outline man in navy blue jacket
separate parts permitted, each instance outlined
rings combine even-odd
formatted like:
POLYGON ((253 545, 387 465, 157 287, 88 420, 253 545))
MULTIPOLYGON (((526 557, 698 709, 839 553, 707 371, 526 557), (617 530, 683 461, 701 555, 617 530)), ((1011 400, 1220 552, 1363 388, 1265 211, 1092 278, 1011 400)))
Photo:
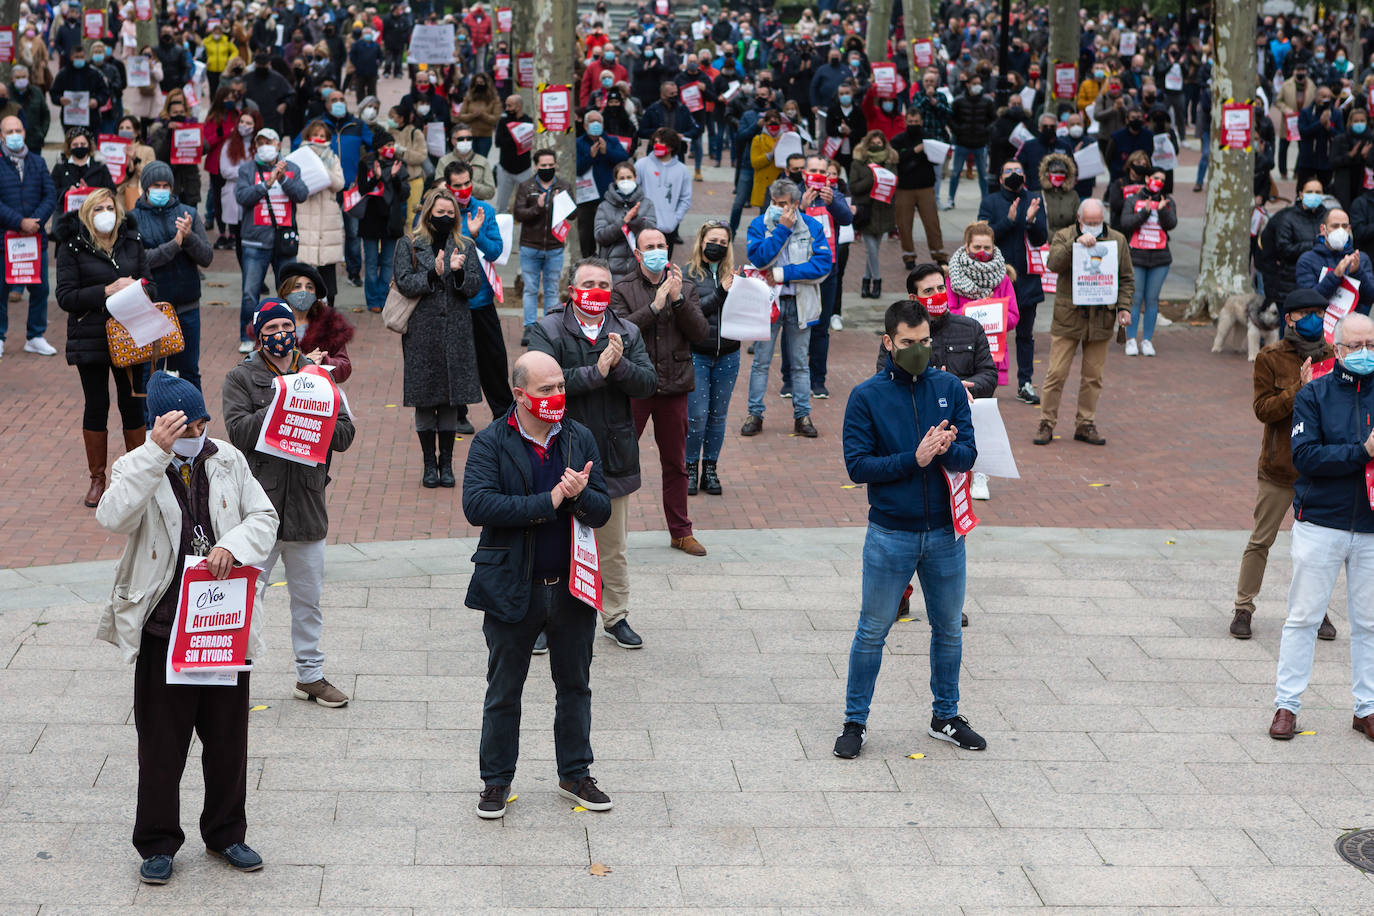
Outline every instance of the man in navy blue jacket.
POLYGON ((1269 730, 1270 737, 1283 741, 1293 738, 1301 697, 1311 677, 1315 640, 1342 568, 1347 570, 1347 610, 1350 624, 1354 711, 1352 727, 1374 741, 1374 509, 1370 508, 1374 488, 1368 472, 1374 451, 1374 319, 1354 312, 1337 323, 1333 337, 1338 364, 1330 373, 1303 386, 1295 397, 1291 436, 1293 464, 1298 474, 1293 505, 1295 522, 1292 531, 1293 580, 1289 595, 1289 613, 1282 632, 1276 678, 1275 714, 1269 730))
POLYGON ((930 365, 931 337, 929 314, 922 302, 895 302, 886 312, 884 346, 888 351, 887 367, 852 390, 843 426, 844 459, 851 481, 867 485, 870 510, 863 555, 862 606, 850 654, 844 727, 833 749, 838 758, 856 758, 866 740, 866 723, 887 633, 896 619, 901 596, 914 573, 920 581, 931 629, 929 653, 933 704, 929 735, 968 750, 984 750, 987 744, 958 713, 958 682, 962 645, 961 619, 966 579, 965 545, 954 528, 950 475, 971 470, 977 456, 969 399, 959 378, 930 365))
MULTIPOLYGON (((26 134, 24 124, 18 117, 9 116, 0 121, 0 135, 4 144, 0 152, 0 231, 37 235, 39 254, 38 282, 28 284, 30 299, 26 329, 26 351, 51 356, 57 352, 45 339, 49 290, 48 279, 48 255, 44 225, 56 208, 57 198, 54 182, 42 157, 25 146, 26 134)), ((8 307, 10 288, 0 273, 0 355, 3 355, 4 342, 8 327, 8 307)))
POLYGON ((1355 310, 1368 314, 1374 299, 1374 268, 1368 255, 1356 249, 1352 239, 1350 218, 1343 209, 1329 209, 1325 214, 1320 225, 1318 238, 1314 241, 1312 249, 1302 254, 1298 259, 1296 267, 1297 289, 1315 289, 1327 301, 1334 297, 1347 277, 1358 283, 1358 293, 1355 310))

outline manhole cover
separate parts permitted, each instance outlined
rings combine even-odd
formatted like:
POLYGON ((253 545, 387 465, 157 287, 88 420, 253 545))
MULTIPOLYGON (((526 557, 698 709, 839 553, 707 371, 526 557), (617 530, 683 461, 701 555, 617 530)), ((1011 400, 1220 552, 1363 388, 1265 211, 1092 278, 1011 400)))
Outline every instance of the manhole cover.
POLYGON ((1336 849, 1340 856, 1349 863, 1366 872, 1374 872, 1374 830, 1370 829, 1351 831, 1343 835, 1336 841, 1336 849))

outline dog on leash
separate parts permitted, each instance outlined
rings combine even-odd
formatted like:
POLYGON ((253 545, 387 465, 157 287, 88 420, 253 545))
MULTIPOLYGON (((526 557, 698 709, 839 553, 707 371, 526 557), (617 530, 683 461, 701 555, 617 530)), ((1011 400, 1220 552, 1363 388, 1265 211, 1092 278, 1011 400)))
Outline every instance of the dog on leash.
POLYGON ((1266 306, 1260 294, 1234 294, 1227 297, 1219 315, 1216 333, 1211 350, 1215 354, 1227 349, 1239 351, 1242 334, 1246 342, 1248 361, 1253 362, 1261 348, 1280 339, 1278 329, 1282 319, 1276 302, 1266 306))

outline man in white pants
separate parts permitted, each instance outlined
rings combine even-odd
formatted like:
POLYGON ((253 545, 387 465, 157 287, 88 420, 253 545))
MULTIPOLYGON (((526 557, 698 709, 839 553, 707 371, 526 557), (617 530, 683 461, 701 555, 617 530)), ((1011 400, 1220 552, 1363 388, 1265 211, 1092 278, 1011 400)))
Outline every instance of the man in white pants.
POLYGON ((1310 680, 1316 636, 1343 566, 1346 570, 1354 707, 1353 728, 1374 741, 1374 508, 1374 474, 1367 474, 1374 453, 1374 322, 1367 316, 1353 312, 1338 323, 1333 336, 1338 363, 1330 373, 1302 387, 1295 398, 1291 439, 1294 466, 1299 475, 1295 487, 1292 545, 1293 575, 1289 596, 1289 613, 1282 632, 1276 679, 1276 711, 1268 733, 1273 738, 1286 741, 1294 736, 1301 695, 1310 680))

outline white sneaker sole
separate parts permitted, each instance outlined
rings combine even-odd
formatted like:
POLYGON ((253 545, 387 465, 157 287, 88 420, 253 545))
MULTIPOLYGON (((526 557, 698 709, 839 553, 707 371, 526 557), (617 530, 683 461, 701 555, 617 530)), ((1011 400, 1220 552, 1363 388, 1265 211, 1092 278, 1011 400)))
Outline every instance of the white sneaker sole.
POLYGON ((591 802, 581 798, 574 793, 565 789, 560 785, 558 788, 559 795, 591 811, 608 811, 612 809, 613 802, 597 803, 591 802))
POLYGON ((328 702, 313 696, 305 691, 293 687, 293 697, 300 700, 312 701, 319 705, 328 708, 339 708, 348 704, 348 698, 341 702, 328 702))
MULTIPOLYGON (((861 737, 860 753, 867 742, 866 729, 861 737)), ((857 754, 852 757, 845 757, 836 752, 832 751, 833 755, 841 759, 856 759, 859 755, 857 754)))
POLYGON ((504 806, 498 811, 484 811, 478 808, 476 812, 478 817, 485 820, 494 820, 503 818, 507 808, 504 806))
POLYGON ((637 650, 643 648, 643 644, 635 645, 625 643, 621 641, 613 634, 603 628, 603 634, 621 648, 629 650, 637 650))
POLYGON ((975 751, 985 750, 986 748, 969 747, 961 744, 953 737, 941 732, 928 728, 928 734, 932 737, 952 744, 961 749, 975 751))

